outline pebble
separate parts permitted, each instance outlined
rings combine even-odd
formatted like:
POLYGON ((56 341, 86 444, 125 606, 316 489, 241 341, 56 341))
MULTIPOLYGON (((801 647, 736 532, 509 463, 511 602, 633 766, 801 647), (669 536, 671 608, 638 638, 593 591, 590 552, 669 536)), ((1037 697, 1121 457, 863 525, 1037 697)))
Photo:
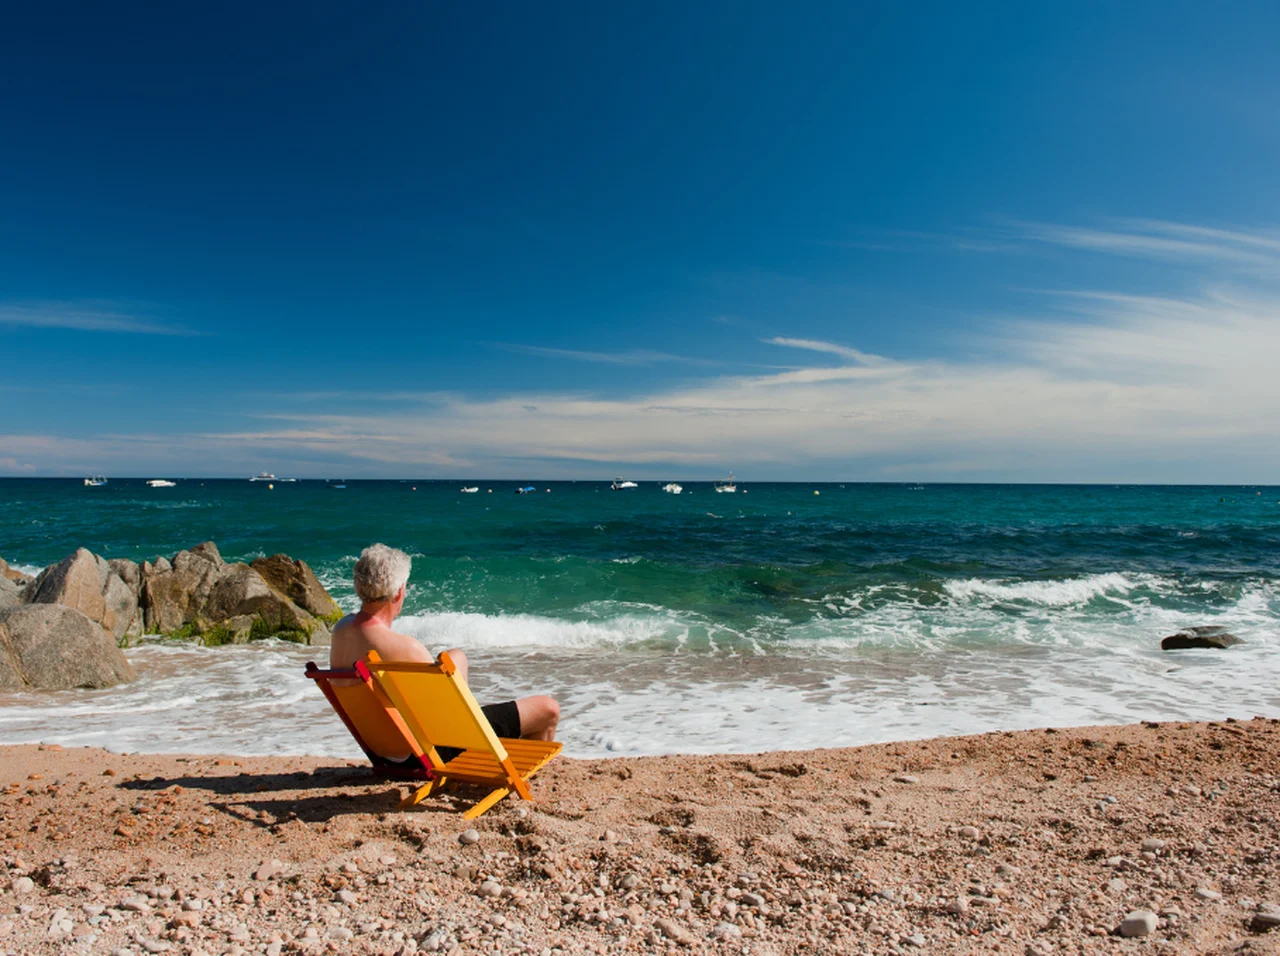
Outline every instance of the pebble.
POLYGON ((280 875, 285 870, 285 866, 281 860, 264 861, 255 872, 253 878, 257 881, 266 881, 280 875))
POLYGON ((905 938, 903 942, 909 945, 919 948, 924 948, 927 944, 926 938, 920 934, 913 934, 905 938))
POLYGON ((969 910, 969 905, 965 899, 958 898, 946 904, 945 909, 948 914, 963 916, 968 914, 969 910))
POLYGON ((346 941, 352 939, 354 934, 351 930, 345 927, 335 927, 328 932, 331 939, 346 941))
POLYGON ((919 782, 919 778, 913 775, 907 774, 899 774, 894 776, 893 781, 904 784, 915 784, 919 782))
POLYGON ((478 843, 480 839, 480 835, 478 831, 474 829, 468 829, 459 834, 458 838, 458 842, 463 845, 472 845, 478 843))
POLYGON ((642 883, 638 874, 630 873, 621 878, 620 885, 623 889, 628 891, 633 890, 642 883))
POLYGON ((338 891, 335 895, 338 900, 343 903, 349 905, 355 905, 359 899, 356 893, 345 888, 338 891))
POLYGON ((683 939, 686 934, 684 929, 677 923, 673 920, 666 918, 661 918, 655 921, 655 927, 664 935, 672 939, 679 940, 683 939))
POLYGON ((1106 891, 1112 895, 1118 895, 1123 893, 1127 888, 1127 884, 1123 879, 1115 878, 1106 883, 1106 891))
POLYGON ((978 828, 971 826, 961 826, 957 832, 960 837, 965 839, 976 840, 980 837, 980 832, 978 828))
POLYGON ((485 897, 496 898, 502 894, 502 886, 496 882, 491 880, 487 880, 480 884, 479 891, 480 895, 485 897))
POLYGON ((1206 901, 1217 901, 1222 899, 1222 894, 1206 887, 1198 887, 1194 892, 1197 897, 1206 901))
POLYGON ((739 939, 742 935, 742 930, 735 924, 728 922, 721 922, 716 925, 712 931, 712 936, 717 939, 724 940, 739 939))
POLYGON ((394 866, 398 861, 396 856, 392 855, 386 855, 379 857, 379 863, 385 866, 394 866))
POLYGON ((752 892, 744 892, 740 898, 742 904, 748 906, 756 908, 762 907, 765 902, 764 898, 759 894, 752 892))
POLYGON ((197 912, 201 911, 205 905, 203 900, 196 898, 188 898, 182 902, 182 908, 184 911, 197 912))
POLYGON ((1141 847, 1143 851, 1154 853, 1158 853, 1164 849, 1166 845, 1166 841, 1155 838, 1149 838, 1142 841, 1141 847))
POLYGON ((34 882, 30 877, 22 876, 13 881, 12 888, 15 894, 22 895, 28 894, 34 891, 35 886, 34 882))
POLYGON ((1129 913, 1121 922, 1118 929, 1119 935, 1127 938, 1147 936, 1154 932, 1158 924, 1158 920, 1155 913, 1145 910, 1136 910, 1129 913))
POLYGON ((359 874, 359 868, 357 864, 351 860, 342 864, 341 868, 340 868, 343 873, 350 875, 359 874))

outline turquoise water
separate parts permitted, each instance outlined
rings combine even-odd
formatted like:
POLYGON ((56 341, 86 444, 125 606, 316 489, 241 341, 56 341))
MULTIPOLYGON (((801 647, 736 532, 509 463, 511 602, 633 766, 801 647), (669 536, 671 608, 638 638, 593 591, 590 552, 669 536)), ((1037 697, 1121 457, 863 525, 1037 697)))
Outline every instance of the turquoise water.
MULTIPOLYGON (((402 628, 435 649, 462 645, 478 663, 474 682, 480 696, 551 690, 565 701, 565 740, 580 753, 777 748, 1047 724, 1279 712, 1280 488, 794 484, 740 484, 738 494, 715 494, 710 484, 685 482, 683 495, 664 494, 658 482, 614 493, 605 482, 539 483, 534 494, 512 494, 522 482, 348 482, 344 490, 322 482, 180 481, 174 489, 150 489, 139 478, 86 489, 79 481, 0 479, 0 555, 17 566, 42 567, 82 545, 109 557, 148 558, 213 538, 229 561, 282 551, 308 561, 343 606, 353 607, 349 571, 362 546, 380 540, 408 551, 415 560, 402 628), (1159 638, 1189 624, 1226 624, 1249 644, 1228 652, 1160 653, 1159 638)), ((287 682, 302 650, 271 645, 247 649, 144 648, 133 653, 146 685, 127 692, 161 704, 190 671, 224 667, 237 654, 287 682)), ((112 716, 110 691, 71 697, 105 741, 136 749, 175 749, 178 743, 112 716)), ((223 689, 286 720, 320 719, 302 687, 285 692, 238 676, 223 689)), ((0 725, 25 738, 48 732, 42 701, 29 696, 7 699, 0 725)), ((341 736, 322 732, 309 749, 345 752, 341 736)), ((243 750, 232 733, 218 740, 223 750, 243 750)))

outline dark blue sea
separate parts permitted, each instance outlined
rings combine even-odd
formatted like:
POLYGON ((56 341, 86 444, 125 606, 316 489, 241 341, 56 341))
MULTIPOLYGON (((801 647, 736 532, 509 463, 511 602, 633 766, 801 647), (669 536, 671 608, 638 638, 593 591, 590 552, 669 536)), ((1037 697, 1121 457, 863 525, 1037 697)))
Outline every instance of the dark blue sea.
MULTIPOLYGON (((379 540, 410 552, 415 563, 401 629, 435 650, 462 646, 473 659, 473 687, 482 701, 538 691, 561 698, 565 746, 573 754, 748 751, 840 745, 1002 729, 1280 713, 1280 487, 755 484, 740 480, 735 493, 717 493, 710 482, 683 482, 682 494, 665 493, 660 482, 614 492, 608 481, 536 482, 528 495, 513 492, 530 481, 312 481, 182 480, 163 490, 118 477, 99 489, 72 480, 0 479, 0 557, 31 572, 83 546, 108 557, 151 558, 212 539, 229 561, 282 552, 307 560, 342 605, 353 608, 350 571, 361 547, 379 540), (1161 652, 1160 638, 1189 625, 1224 625, 1247 643, 1226 651, 1161 652)), ((140 680, 115 690, 0 696, 0 732, 7 741, 91 743, 128 751, 357 754, 300 668, 320 651, 276 642, 210 649, 164 642, 128 649, 140 680)))

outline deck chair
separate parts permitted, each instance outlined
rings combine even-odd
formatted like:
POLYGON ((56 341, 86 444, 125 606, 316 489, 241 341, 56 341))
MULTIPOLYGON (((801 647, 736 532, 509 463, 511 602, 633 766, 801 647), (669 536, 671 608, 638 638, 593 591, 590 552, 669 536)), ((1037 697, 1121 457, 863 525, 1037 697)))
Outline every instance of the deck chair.
POLYGON ((371 674, 371 686, 383 695, 402 720, 435 775, 402 803, 401 807, 415 806, 435 788, 452 780, 492 787, 491 792, 462 814, 469 820, 480 816, 514 790, 523 800, 533 800, 527 781, 563 749, 559 742, 498 738, 447 652, 441 654, 438 663, 384 662, 376 651, 370 651, 364 661, 357 662, 356 669, 371 674), (458 748, 464 751, 445 763, 435 748, 440 747, 458 748))
POLYGON ((436 777, 431 763, 397 711, 374 686, 371 676, 361 661, 352 669, 320 669, 312 662, 307 662, 305 670, 306 677, 314 680, 346 727, 371 762, 373 771, 382 776, 432 780, 436 777), (381 753, 408 753, 409 759, 398 762, 382 757, 381 753))

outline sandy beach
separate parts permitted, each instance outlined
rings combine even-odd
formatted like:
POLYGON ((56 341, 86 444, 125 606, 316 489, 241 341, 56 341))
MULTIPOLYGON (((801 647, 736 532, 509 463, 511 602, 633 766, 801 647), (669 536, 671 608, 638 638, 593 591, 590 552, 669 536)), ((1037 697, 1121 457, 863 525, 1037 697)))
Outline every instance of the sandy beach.
POLYGON ((992 734, 846 749, 736 756, 558 760, 534 780, 535 805, 508 799, 471 826, 458 813, 469 791, 400 813, 395 804, 409 786, 372 778, 360 764, 328 759, 126 755, 53 745, 2 747, 0 949, 6 952, 387 953, 722 952, 726 953, 991 952, 1280 953, 1280 845, 1280 720, 1257 718, 1208 724, 1172 723, 992 734))

